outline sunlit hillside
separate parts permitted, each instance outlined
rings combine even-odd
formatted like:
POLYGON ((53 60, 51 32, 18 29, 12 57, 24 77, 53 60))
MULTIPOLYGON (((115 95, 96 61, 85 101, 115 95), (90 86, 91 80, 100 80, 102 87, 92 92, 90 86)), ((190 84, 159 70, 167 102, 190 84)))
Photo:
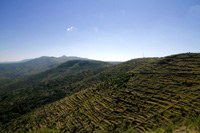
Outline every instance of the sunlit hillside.
POLYGON ((70 96, 66 97, 51 104, 46 105, 18 118, 11 121, 3 125, 1 130, 5 132, 21 132, 48 129, 54 129, 63 132, 68 132, 66 131, 75 132, 110 131, 125 131, 131 129, 138 132, 151 131, 154 129, 172 125, 184 121, 187 116, 198 116, 200 112, 200 98, 199 94, 200 90, 200 54, 186 53, 188 54, 182 54, 165 57, 141 67, 129 71, 116 77, 110 78, 97 86, 80 91, 70 96))

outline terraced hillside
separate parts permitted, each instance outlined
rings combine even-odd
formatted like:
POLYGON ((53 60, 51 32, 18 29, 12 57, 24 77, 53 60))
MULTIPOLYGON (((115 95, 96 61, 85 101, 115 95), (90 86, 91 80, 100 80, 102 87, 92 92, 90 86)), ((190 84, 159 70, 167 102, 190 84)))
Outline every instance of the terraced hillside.
POLYGON ((52 129, 56 129, 64 132, 68 131, 73 132, 91 132, 96 130, 111 131, 117 131, 126 130, 130 127, 140 132, 182 121, 188 114, 193 115, 198 115, 200 111, 200 54, 181 54, 179 55, 169 56, 140 68, 114 78, 111 78, 107 81, 100 84, 96 87, 86 89, 75 94, 36 110, 4 125, 2 125, 1 130, 5 132, 21 132, 39 130, 47 128, 52 129))
MULTIPOLYGON (((35 85, 27 86, 25 81, 22 88, 11 91, 5 92, 0 92, 0 112, 1 126, 7 123, 13 119, 15 119, 33 110, 46 104, 51 103, 67 96, 69 96, 77 92, 85 89, 91 87, 95 86, 103 81, 105 81, 110 78, 127 72, 154 61, 159 59, 157 58, 144 58, 140 59, 136 59, 123 63, 109 67, 105 67, 97 69, 85 71, 72 75, 61 77, 51 80, 46 80, 43 82, 35 85)), ((29 81, 41 79, 40 77, 45 77, 46 76, 36 76, 36 79, 33 78, 29 81)), ((53 71, 50 75, 55 74, 54 70, 61 70, 59 69, 53 69, 46 72, 53 71)), ((69 63, 66 63, 61 65, 62 67, 69 63)), ((94 61, 86 61, 91 63, 94 61)), ((86 62, 85 60, 80 62, 86 62)), ((72 68, 77 68, 76 66, 72 68)), ((38 74, 40 75, 44 73, 38 74)), ((15 86, 16 84, 12 84, 15 86)), ((75 69, 70 69, 73 70, 75 69)))

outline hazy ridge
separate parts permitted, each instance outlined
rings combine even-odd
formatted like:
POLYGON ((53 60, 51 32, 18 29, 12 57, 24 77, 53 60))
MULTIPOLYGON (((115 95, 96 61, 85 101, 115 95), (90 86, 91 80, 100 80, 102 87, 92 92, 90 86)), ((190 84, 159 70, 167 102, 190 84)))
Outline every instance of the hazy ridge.
POLYGON ((65 56, 59 57, 55 57, 41 56, 43 57, 32 59, 28 59, 24 61, 21 62, 11 63, 10 64, 0 63, 0 78, 9 79, 22 77, 28 75, 36 74, 47 70, 50 69, 59 64, 70 60, 89 60, 89 59, 77 57, 69 56, 70 57, 65 56))

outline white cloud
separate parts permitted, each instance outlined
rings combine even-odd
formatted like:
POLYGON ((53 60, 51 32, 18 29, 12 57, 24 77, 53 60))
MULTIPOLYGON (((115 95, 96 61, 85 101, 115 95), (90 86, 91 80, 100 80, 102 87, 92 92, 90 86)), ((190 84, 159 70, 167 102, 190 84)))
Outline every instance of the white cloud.
POLYGON ((93 29, 96 33, 97 31, 98 33, 99 29, 98 27, 94 27, 93 29))
POLYGON ((70 31, 78 29, 77 28, 72 26, 68 28, 67 27, 67 31, 70 31))

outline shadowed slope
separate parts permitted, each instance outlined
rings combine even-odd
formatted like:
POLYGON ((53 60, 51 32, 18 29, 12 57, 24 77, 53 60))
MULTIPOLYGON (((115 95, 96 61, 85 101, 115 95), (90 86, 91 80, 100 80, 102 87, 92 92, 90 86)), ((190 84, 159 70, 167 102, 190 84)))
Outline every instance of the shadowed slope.
MULTIPOLYGON (((107 67, 111 66, 111 64, 106 62, 96 61, 75 60, 74 60, 70 61, 68 61, 59 65, 58 66, 44 72, 38 74, 25 77, 18 79, 11 80, 9 83, 2 84, 0 88, 0 91, 8 91, 26 87, 32 85, 40 83, 44 81, 45 81, 58 78, 58 77, 62 77, 70 75, 76 74, 83 71, 107 67)), ((5 81, 6 83, 6 80, 5 81)))
POLYGON ((75 94, 36 110, 13 121, 3 126, 2 131, 8 132, 19 131, 25 132, 24 131, 38 130, 46 128, 54 128, 64 132, 68 131, 73 132, 90 132, 95 130, 112 131, 116 131, 125 130, 131 127, 140 132, 141 132, 165 125, 169 125, 178 121, 182 121, 187 114, 195 114, 200 112, 200 98, 199 94, 200 90, 200 54, 181 54, 164 58, 159 61, 150 64, 114 78, 111 78, 107 81, 98 85, 98 86, 81 91, 75 94))
POLYGON ((9 78, 9 79, 22 77, 28 75, 36 74, 47 70, 50 69, 59 64, 70 60, 89 60, 85 58, 75 57, 69 57, 65 56, 59 57, 50 57, 44 56, 39 58, 34 59, 24 62, 20 63, 2 64, 0 64, 0 78, 9 78))
MULTIPOLYGON (((58 78, 52 80, 48 80, 44 82, 16 90, 8 92, 4 92, 0 93, 0 100, 1 98, 0 106, 2 107, 0 110, 0 117, 2 120, 2 124, 4 124, 8 122, 12 119, 14 119, 33 110, 34 109, 43 106, 48 103, 50 103, 70 95, 74 94, 74 93, 90 87, 96 86, 99 82, 105 81, 111 77, 116 76, 120 74, 122 74, 128 71, 139 67, 140 66, 144 65, 156 60, 158 60, 154 58, 147 58, 143 59, 136 59, 117 65, 114 66, 101 68, 93 70, 83 71, 83 72, 58 78)), ((59 66, 57 66, 61 68, 65 68, 70 64, 66 63, 59 66)), ((70 70, 72 70, 78 67, 74 67, 70 70)), ((83 63, 80 68, 84 67, 83 63)), ((35 79, 31 79, 34 80, 38 80, 37 78, 35 79)), ((71 62, 75 62, 77 61, 73 61, 71 62)), ((91 61, 86 61, 89 62, 91 61)))

